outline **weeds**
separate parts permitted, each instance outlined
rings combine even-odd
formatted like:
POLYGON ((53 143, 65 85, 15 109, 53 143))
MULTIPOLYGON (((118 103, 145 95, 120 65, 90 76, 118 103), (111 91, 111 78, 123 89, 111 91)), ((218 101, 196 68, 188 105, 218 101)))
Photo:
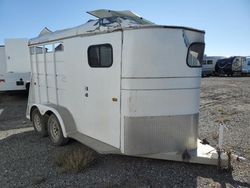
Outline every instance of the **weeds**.
POLYGON ((75 147, 74 146, 63 152, 60 152, 56 153, 55 158, 55 164, 59 167, 61 172, 74 172, 76 173, 84 169, 85 168, 97 158, 97 153, 89 149, 82 145, 83 146, 77 145, 79 146, 75 147))
POLYGON ((229 114, 224 110, 226 109, 224 109, 221 107, 217 109, 217 110, 219 114, 219 118, 218 116, 215 120, 215 122, 220 123, 225 123, 230 122, 231 118, 231 116, 230 115, 232 114, 229 114))

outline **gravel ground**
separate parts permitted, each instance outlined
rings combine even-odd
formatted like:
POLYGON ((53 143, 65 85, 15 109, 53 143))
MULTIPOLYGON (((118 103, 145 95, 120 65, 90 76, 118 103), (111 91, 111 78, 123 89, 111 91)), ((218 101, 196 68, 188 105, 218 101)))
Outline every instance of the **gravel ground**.
MULTIPOLYGON (((247 162, 233 162, 233 172, 219 172, 215 166, 191 164, 149 159, 115 155, 98 155, 96 160, 79 173, 67 172, 63 172, 55 165, 55 157, 59 154, 73 148, 84 147, 75 141, 71 141, 67 146, 61 147, 55 147, 51 145, 48 138, 41 138, 33 133, 35 131, 27 131, 27 127, 32 126, 29 122, 25 120, 26 98, 24 95, 4 94, 0 94, 0 138, 0 181, 0 187, 250 187, 250 164, 247 162), (9 136, 1 136, 5 131, 10 131, 9 136), (12 132, 19 128, 18 134, 12 132)), ((238 78, 228 78, 204 78, 202 81, 202 86, 199 130, 201 139, 205 138, 214 146, 216 145, 217 134, 219 121, 224 121, 226 126, 224 138, 224 148, 245 157, 250 161, 250 128, 249 124, 250 116, 250 77, 238 78)))

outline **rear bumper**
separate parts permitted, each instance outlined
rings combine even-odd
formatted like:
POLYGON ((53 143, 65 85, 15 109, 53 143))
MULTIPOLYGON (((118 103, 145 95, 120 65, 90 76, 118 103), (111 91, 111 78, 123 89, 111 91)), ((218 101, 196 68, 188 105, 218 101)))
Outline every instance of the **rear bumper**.
MULTIPOLYGON (((190 159, 188 160, 184 160, 182 154, 182 153, 175 152, 161 153, 154 154, 148 155, 139 156, 139 157, 143 157, 150 158, 167 160, 178 161, 194 163, 212 165, 218 165, 219 160, 218 157, 219 156, 215 148, 214 148, 209 145, 205 145, 201 144, 201 141, 197 139, 197 149, 192 151, 188 152, 190 155, 190 159)), ((220 166, 223 167, 227 167, 228 163, 228 157, 225 152, 224 154, 223 151, 220 155, 220 166)))

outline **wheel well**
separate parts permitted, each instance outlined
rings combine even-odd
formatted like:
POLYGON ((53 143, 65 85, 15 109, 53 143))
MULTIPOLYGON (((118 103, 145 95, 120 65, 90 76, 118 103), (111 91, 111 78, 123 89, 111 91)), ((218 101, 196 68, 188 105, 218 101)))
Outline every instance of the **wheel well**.
POLYGON ((46 112, 43 116, 45 120, 45 122, 47 122, 50 115, 55 114, 51 111, 50 110, 46 111, 46 112))
MULTIPOLYGON (((53 112, 49 110, 47 111, 45 111, 47 112, 43 115, 44 119, 48 119, 48 118, 52 113, 53 115, 53 112)), ((30 119, 32 122, 32 114, 33 110, 38 109, 38 107, 36 106, 32 106, 31 110, 30 111, 30 119)))
POLYGON ((32 114, 33 110, 38 109, 37 106, 32 106, 32 107, 30 111, 30 119, 32 122, 32 114))
MULTIPOLYGON (((56 116, 56 111, 55 114, 52 110, 48 109, 42 116, 42 118, 45 124, 47 125, 48 120, 51 115, 54 114, 58 119, 60 123, 61 128, 64 136, 67 137, 67 135, 66 131, 64 127, 63 120, 60 121, 61 118, 59 114, 59 118, 57 114, 56 116)), ((38 107, 35 105, 31 107, 30 114, 30 121, 32 121, 32 112, 36 109, 38 109, 40 111, 38 107)))
POLYGON ((49 115, 53 114, 53 112, 49 110, 45 112, 47 113, 43 114, 46 115, 51 116, 49 115))
POLYGON ((45 123, 47 124, 49 117, 51 114, 55 114, 51 111, 49 109, 48 112, 47 110, 43 116, 42 116, 45 123))

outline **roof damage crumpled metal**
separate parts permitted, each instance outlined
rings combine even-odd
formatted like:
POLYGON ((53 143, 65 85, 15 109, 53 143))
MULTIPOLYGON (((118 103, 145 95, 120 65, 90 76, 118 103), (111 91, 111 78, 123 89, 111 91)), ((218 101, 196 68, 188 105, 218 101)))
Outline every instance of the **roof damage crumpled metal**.
POLYGON ((89 34, 93 34, 103 32, 110 32, 118 29, 125 28, 134 27, 138 27, 142 25, 152 25, 153 23, 135 14, 130 11, 117 11, 101 9, 102 10, 98 10, 87 12, 88 13, 98 18, 97 20, 90 20, 86 23, 79 26, 67 29, 55 31, 56 32, 51 32, 48 28, 44 28, 40 33, 39 36, 30 40, 30 44, 42 43, 45 42, 52 41, 64 38, 80 35, 89 34))

